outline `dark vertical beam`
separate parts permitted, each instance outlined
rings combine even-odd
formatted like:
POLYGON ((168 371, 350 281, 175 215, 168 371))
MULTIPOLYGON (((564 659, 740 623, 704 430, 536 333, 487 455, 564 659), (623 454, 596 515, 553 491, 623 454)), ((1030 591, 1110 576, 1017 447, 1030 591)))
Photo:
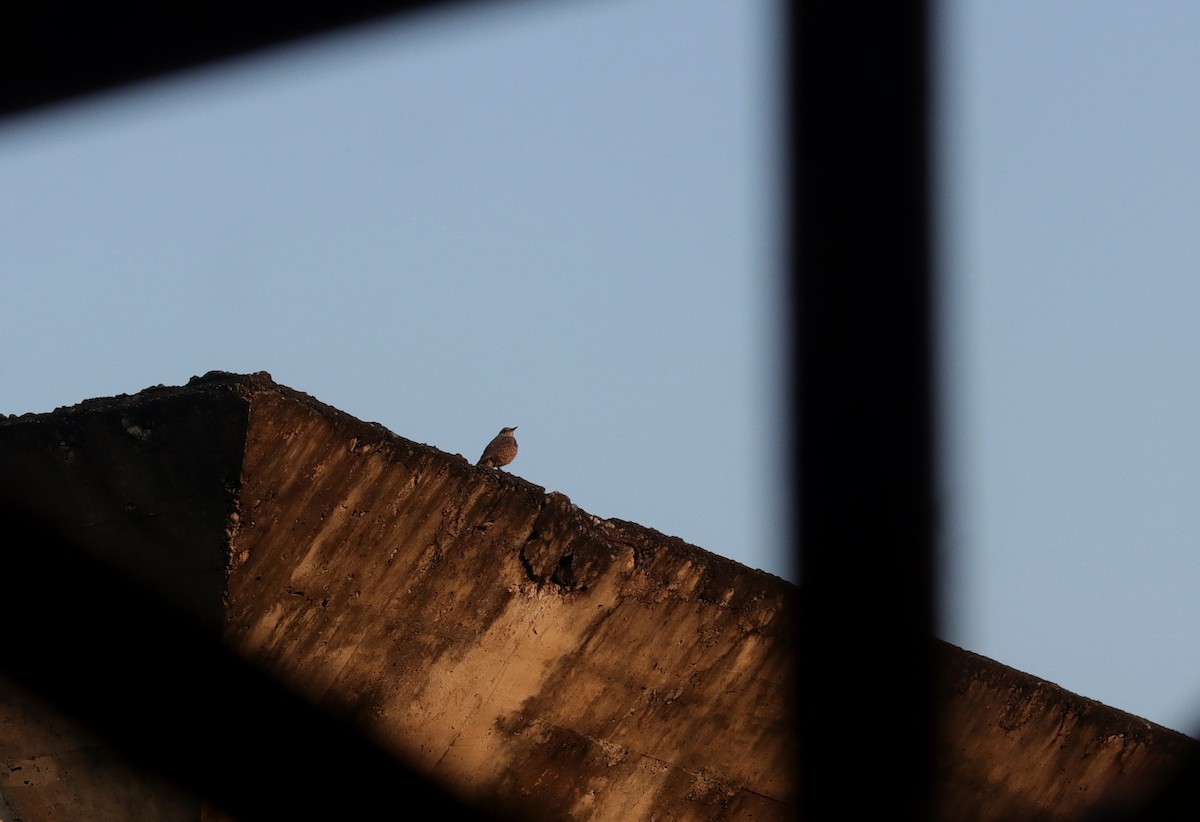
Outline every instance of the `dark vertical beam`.
POLYGON ((932 647, 935 623, 932 382, 928 103, 928 13, 925 2, 860 5, 818 1, 796 5, 798 39, 791 59, 799 93, 795 124, 798 143, 795 206, 799 230, 795 248, 799 495, 802 600, 800 696, 803 818, 831 818, 831 808, 852 808, 865 818, 922 819, 931 815, 932 647))

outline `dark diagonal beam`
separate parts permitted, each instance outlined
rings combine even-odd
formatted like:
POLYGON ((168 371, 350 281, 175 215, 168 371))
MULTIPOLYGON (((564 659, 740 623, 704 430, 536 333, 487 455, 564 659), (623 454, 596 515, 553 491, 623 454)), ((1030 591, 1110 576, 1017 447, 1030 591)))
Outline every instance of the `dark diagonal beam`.
POLYGON ((345 0, 321 3, 268 0, 184 0, 180 2, 146 2, 142 0, 84 3, 47 0, 43 2, 8 3, 0 14, 0 116, 21 112, 227 58, 234 57, 405 12, 466 5, 467 0, 345 0))

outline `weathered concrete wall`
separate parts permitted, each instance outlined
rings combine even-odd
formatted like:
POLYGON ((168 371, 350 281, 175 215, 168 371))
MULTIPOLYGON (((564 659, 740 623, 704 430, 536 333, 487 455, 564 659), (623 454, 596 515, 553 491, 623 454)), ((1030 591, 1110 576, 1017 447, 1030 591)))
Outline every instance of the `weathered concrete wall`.
POLYGON ((313 697, 348 703, 396 749, 450 785, 500 804, 511 801, 540 818, 785 819, 792 796, 788 713, 792 586, 635 525, 594 520, 564 498, 510 475, 419 445, 272 390, 253 395, 238 530, 232 542, 228 624, 232 640, 313 697))
POLYGON ((944 692, 942 698, 944 717, 939 766, 939 816, 947 822, 954 820, 1079 820, 1101 808, 1129 807, 1144 799, 1166 779, 1185 756, 1196 752, 1196 740, 1065 690, 1058 686, 952 646, 943 647, 944 692))
MULTIPOLYGON (((507 472, 476 468, 463 459, 400 438, 260 377, 211 376, 178 389, 160 389, 0 423, 0 469, 9 480, 4 490, 87 535, 101 553, 221 628, 234 645, 316 700, 350 707, 385 743, 460 792, 539 818, 779 819, 787 816, 792 793, 787 706, 793 586, 632 524, 597 520, 507 472)), ((99 790, 100 779, 6 785, 3 794, 16 813, 36 819, 129 819, 197 819, 196 803, 132 775, 123 782, 146 795, 134 802, 125 790, 99 790)), ((10 688, 0 692, 0 760, 12 773, 36 751, 44 770, 67 767, 70 751, 90 750, 120 760, 69 722, 10 688), (44 747, 47 735, 66 741, 54 751, 44 747)))
MULTIPOLYGON (((598 519, 508 472, 473 467, 464 459, 396 436, 259 376, 212 374, 181 387, 92 402, 46 415, 0 420, 0 489, 87 535, 97 551, 182 604, 246 655, 319 703, 345 707, 389 747, 456 791, 527 818, 610 820, 790 819, 796 799, 789 706, 796 590, 792 585, 631 523, 598 519)), ((1076 819, 1102 801, 1132 799, 1153 786, 1195 742, 973 654, 946 645, 938 809, 942 820, 1076 819)), ((0 679, 0 805, 24 820, 217 819, 195 798, 136 773, 101 742, 6 681, 0 679)), ((903 754, 903 740, 864 740, 872 750, 890 747, 864 771, 903 754)))

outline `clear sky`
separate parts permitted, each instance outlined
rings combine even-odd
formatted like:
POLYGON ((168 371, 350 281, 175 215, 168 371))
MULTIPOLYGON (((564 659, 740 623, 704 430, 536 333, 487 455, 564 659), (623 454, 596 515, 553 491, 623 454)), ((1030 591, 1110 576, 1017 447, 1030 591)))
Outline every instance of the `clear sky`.
POLYGON ((475 460, 502 426, 517 426, 521 452, 509 470, 599 516, 632 520, 779 576, 793 577, 783 530, 780 233, 780 86, 774 3, 619 0, 600 3, 515 3, 409 17, 300 48, 211 69, 0 125, 1 413, 37 412, 158 384, 177 385, 209 370, 268 371, 278 381, 410 439, 475 460))
MULTIPOLYGON (((256 371, 409 438, 474 460, 502 425, 517 425, 522 451, 509 470, 601 516, 633 520, 757 568, 795 580, 786 552, 782 317, 777 0, 617 0, 601 3, 533 3, 421 15, 0 124, 0 412, 19 414, 186 380, 210 370, 256 371)), ((1192 647, 1200 619, 1200 347, 1197 206, 1200 189, 1200 11, 1185 3, 961 2, 941 7, 938 90, 944 531, 945 639, 1103 702, 1186 732, 1200 728, 1200 661, 1192 647)))
POLYGON ((940 183, 944 297, 944 414, 948 436, 946 548, 953 553, 946 634, 952 641, 1095 699, 1186 732, 1200 731, 1200 658, 1195 649, 1200 621, 1200 118, 1200 5, 1186 2, 971 2, 945 3, 941 34, 940 183))

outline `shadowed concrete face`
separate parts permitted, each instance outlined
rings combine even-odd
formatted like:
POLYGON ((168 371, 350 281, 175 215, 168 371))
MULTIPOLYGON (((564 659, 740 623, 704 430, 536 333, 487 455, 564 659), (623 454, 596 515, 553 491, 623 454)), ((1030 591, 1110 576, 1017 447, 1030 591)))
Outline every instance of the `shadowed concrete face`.
MULTIPOLYGON (((229 390, 200 392, 177 389, 149 389, 136 396, 96 400, 50 414, 0 420, 0 492, 6 500, 19 500, 27 511, 43 515, 94 553, 172 603, 217 636, 223 631, 229 527, 241 471, 249 407, 244 398, 229 390)), ((158 777, 141 772, 97 735, 0 674, 0 792, 12 819, 41 820, 197 820, 201 811, 200 799, 158 777)), ((38 550, 38 534, 17 534, 0 551, 0 564, 5 550, 38 550)), ((96 670, 89 673, 100 689, 111 672, 96 670)), ((22 615, 35 621, 54 617, 52 613, 22 615)), ((9 624, 9 630, 27 630, 23 623, 9 624)))

